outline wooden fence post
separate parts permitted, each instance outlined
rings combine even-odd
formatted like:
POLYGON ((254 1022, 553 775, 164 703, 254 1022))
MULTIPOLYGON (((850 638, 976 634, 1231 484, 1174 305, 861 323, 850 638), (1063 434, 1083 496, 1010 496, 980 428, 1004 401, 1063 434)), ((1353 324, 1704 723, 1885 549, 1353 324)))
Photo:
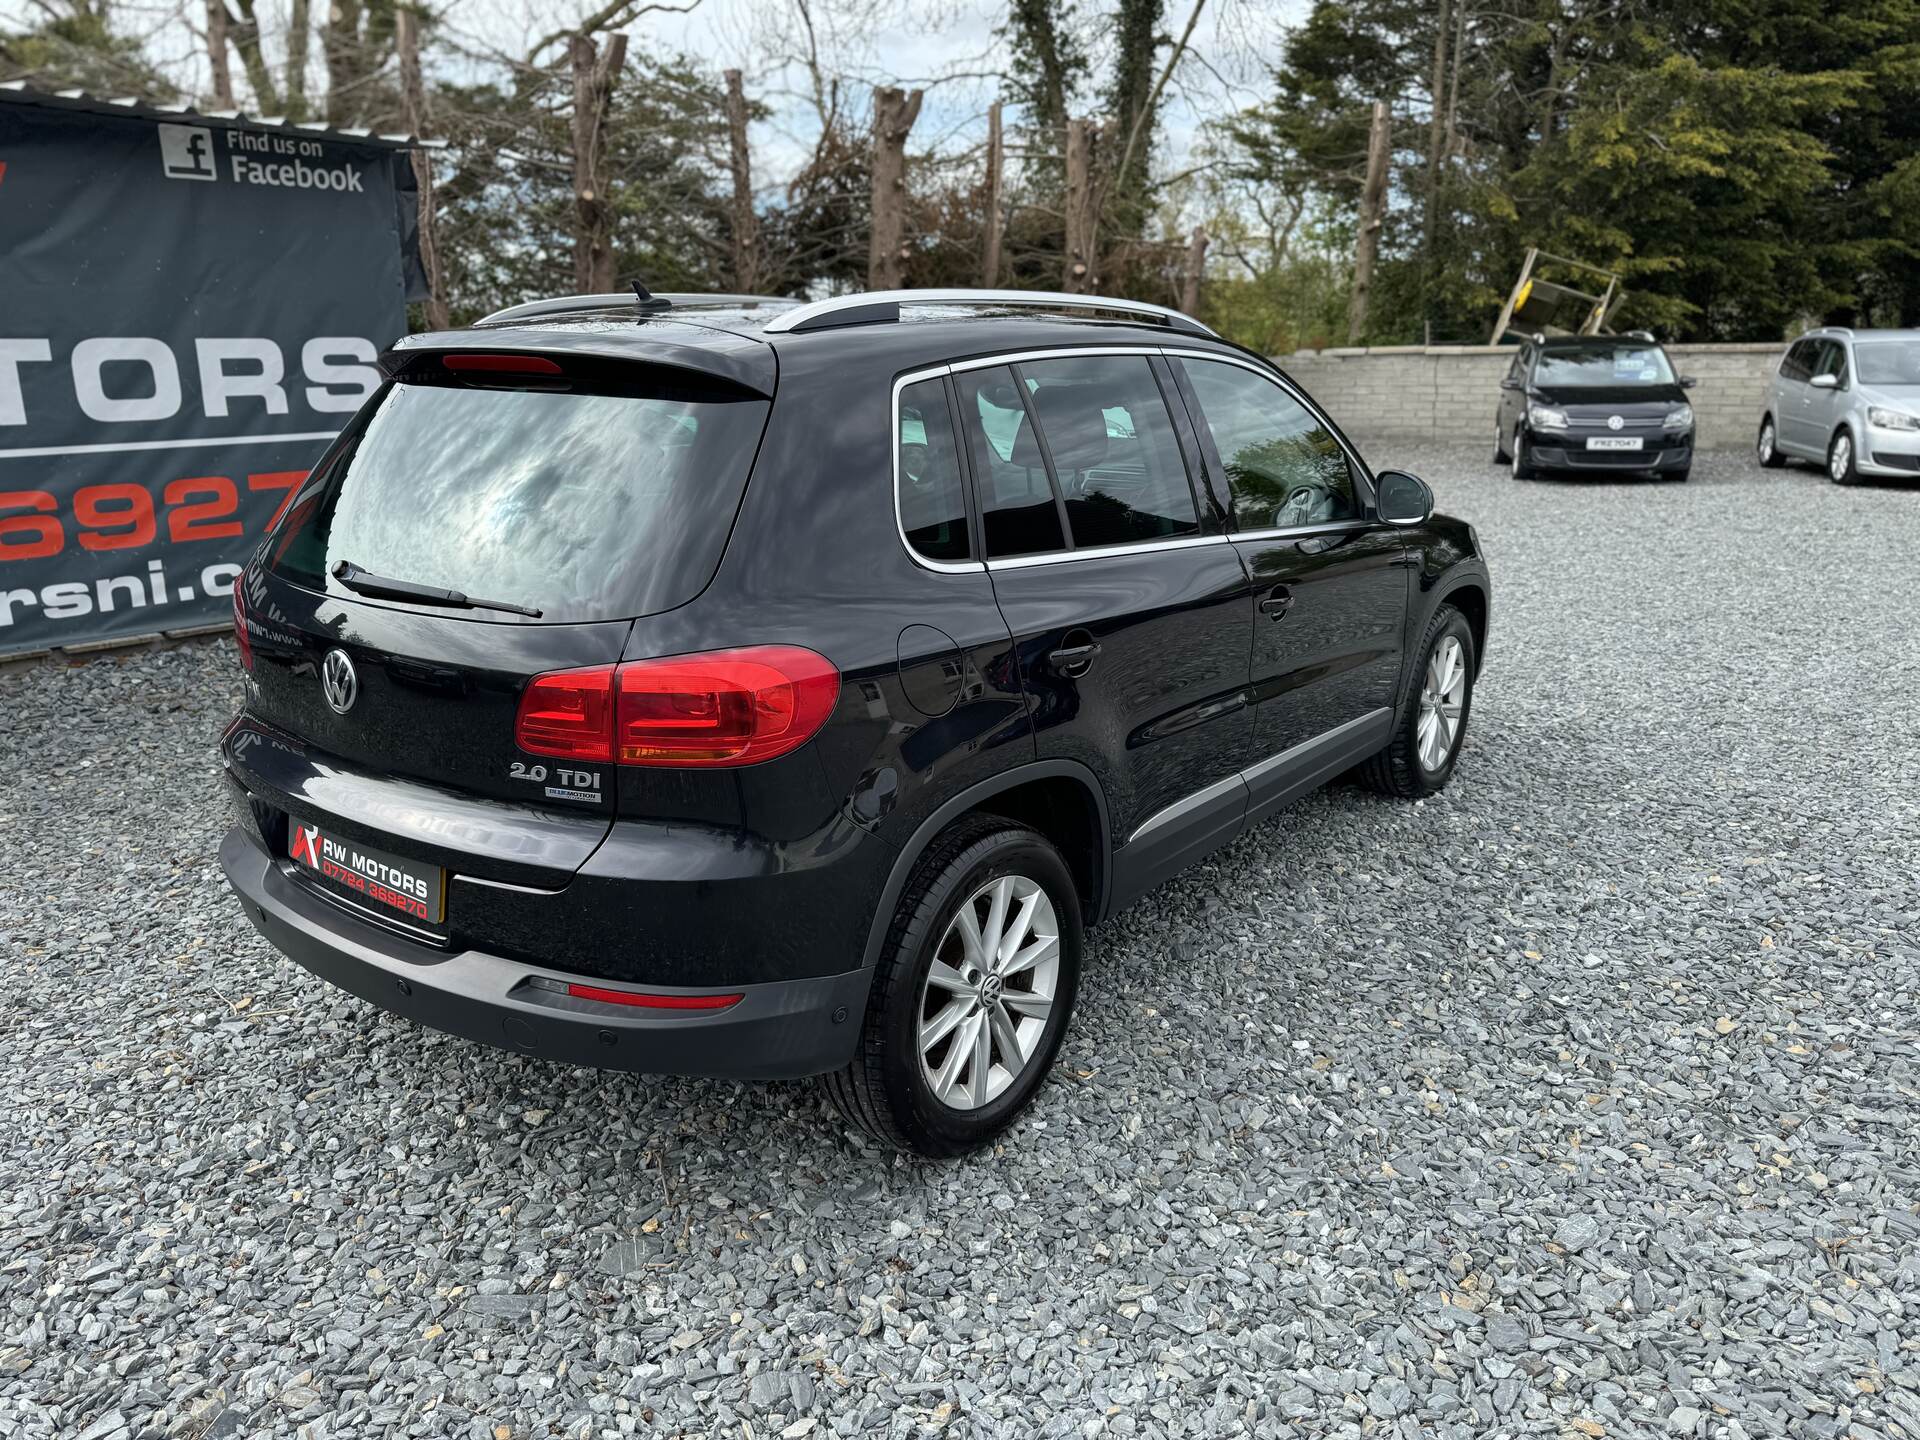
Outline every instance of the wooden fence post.
MULTIPOLYGON (((416 182, 418 207, 418 245, 429 292, 425 305, 427 326, 432 330, 443 330, 451 325, 437 248, 437 222, 431 158, 423 149, 414 148, 409 155, 416 182)), ((404 126, 417 139, 426 130, 425 97, 418 50, 418 18, 410 8, 401 7, 395 14, 395 41, 401 85, 404 126)))
POLYGON ((1209 244, 1209 239, 1203 228, 1197 227, 1193 230, 1187 254, 1181 293, 1180 309, 1186 314, 1197 315, 1199 308, 1206 252, 1209 244))

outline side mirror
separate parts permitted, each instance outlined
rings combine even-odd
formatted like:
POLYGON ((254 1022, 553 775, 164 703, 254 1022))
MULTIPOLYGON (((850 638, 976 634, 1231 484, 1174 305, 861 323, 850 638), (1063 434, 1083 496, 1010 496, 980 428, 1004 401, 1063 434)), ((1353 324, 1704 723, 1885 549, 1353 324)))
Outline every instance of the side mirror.
POLYGON ((1839 377, 1833 374, 1820 374, 1812 377, 1810 383, 1814 388, 1829 389, 1834 389, 1838 387, 1839 377))
POLYGON ((1680 387, 1685 390, 1689 390, 1694 389, 1698 382, 1696 377, 1688 376, 1682 376, 1679 381, 1680 387))
POLYGON ((1507 391, 1521 391, 1524 387, 1522 381, 1517 378, 1509 376, 1503 378, 1500 382, 1500 389, 1507 391))
POLYGON ((1435 502, 1433 492, 1424 480, 1408 472, 1388 469, 1376 475, 1375 480, 1378 513, 1381 520, 1394 526, 1412 526, 1422 524, 1432 516, 1435 502))

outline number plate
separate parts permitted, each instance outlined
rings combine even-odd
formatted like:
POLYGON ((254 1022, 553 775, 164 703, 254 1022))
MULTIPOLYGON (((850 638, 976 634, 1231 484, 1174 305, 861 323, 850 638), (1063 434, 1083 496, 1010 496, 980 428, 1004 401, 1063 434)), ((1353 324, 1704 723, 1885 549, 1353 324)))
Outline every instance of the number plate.
POLYGON ((1587 449, 1592 450, 1625 451, 1639 451, 1642 447, 1643 441, 1641 437, 1596 436, 1587 439, 1587 449))
POLYGON ((407 860, 322 831, 295 818, 290 820, 289 854, 293 862, 344 894, 429 925, 439 925, 444 917, 445 873, 442 868, 407 860))

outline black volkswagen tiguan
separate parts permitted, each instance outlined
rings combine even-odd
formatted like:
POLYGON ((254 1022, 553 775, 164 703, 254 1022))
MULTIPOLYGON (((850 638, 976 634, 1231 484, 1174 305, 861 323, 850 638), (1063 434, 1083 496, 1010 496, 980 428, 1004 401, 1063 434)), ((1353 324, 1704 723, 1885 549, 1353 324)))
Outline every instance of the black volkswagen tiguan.
POLYGON ((516 306, 468 330, 409 337, 382 358, 384 381, 293 497, 234 589, 246 703, 222 743, 237 818, 220 858, 248 916, 275 946, 326 980, 418 1022, 535 1057, 644 1072, 766 1078, 816 1076, 850 1120, 897 1146, 944 1156, 983 1144, 1027 1104, 1049 1069, 1073 1007, 1087 928, 1325 781, 1349 771, 1381 793, 1420 798, 1445 785, 1457 761, 1488 630, 1489 580, 1471 526, 1434 515, 1427 486, 1406 472, 1376 472, 1277 368, 1175 311, 1087 297, 901 292, 803 304, 724 297, 586 297, 516 306))
POLYGON ((1694 414, 1683 393, 1695 384, 1691 378, 1677 376, 1663 348, 1643 331, 1623 336, 1531 337, 1520 344, 1502 382, 1496 422, 1495 461, 1510 464, 1515 479, 1532 479, 1546 472, 1588 470, 1638 470, 1681 482, 1689 479, 1694 447, 1694 414))

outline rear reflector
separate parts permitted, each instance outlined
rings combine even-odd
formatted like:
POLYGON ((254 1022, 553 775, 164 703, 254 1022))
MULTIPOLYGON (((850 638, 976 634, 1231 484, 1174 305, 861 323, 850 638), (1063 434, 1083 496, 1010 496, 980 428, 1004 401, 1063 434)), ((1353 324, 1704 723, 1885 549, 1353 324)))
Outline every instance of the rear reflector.
POLYGON ((523 693, 516 718, 516 744, 529 753, 587 761, 608 762, 612 757, 613 694, 615 667, 610 665, 536 675, 523 693))
POLYGON ((442 363, 445 368, 458 372, 475 372, 561 375, 563 368, 551 359, 542 356, 486 353, 463 353, 443 355, 442 363))
POLYGON ((714 768, 756 764, 797 750, 821 730, 838 700, 840 677, 832 663, 811 650, 792 646, 756 646, 542 674, 532 679, 522 697, 516 724, 516 743, 529 753, 634 766, 714 768))
POLYGON ((672 1010, 717 1010, 732 1007, 744 998, 742 993, 699 995, 672 995, 635 992, 570 983, 566 987, 569 997, 604 1003, 624 1005, 640 1008, 672 1010))

